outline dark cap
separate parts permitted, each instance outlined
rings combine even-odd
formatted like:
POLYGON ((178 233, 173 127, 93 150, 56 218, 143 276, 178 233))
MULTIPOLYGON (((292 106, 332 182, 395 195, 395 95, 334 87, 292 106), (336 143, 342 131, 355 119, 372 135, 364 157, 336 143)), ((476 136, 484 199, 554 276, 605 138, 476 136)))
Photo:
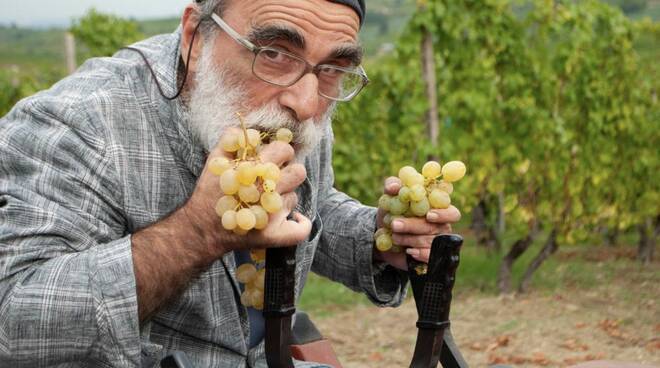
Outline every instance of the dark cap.
POLYGON ((328 0, 335 3, 337 3, 342 4, 351 7, 358 14, 360 21, 360 25, 364 24, 364 19, 366 14, 366 10, 365 1, 363 0, 328 0))
MULTIPOLYGON (((360 27, 364 23, 364 19, 366 14, 365 0, 329 0, 329 1, 345 5, 350 7, 358 14, 360 21, 360 27)), ((201 3, 205 1, 204 0, 193 0, 197 3, 201 3)))

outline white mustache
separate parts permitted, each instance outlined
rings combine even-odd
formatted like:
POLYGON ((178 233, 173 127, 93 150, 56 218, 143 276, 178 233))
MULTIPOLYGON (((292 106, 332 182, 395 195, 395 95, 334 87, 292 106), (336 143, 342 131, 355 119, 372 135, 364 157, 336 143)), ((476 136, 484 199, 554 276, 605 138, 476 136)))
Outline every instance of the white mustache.
POLYGON ((227 69, 220 69, 214 62, 212 43, 204 44, 198 63, 198 68, 194 78, 195 84, 191 89, 189 101, 186 113, 186 117, 197 139, 207 152, 213 149, 226 129, 232 127, 240 127, 239 112, 244 118, 246 128, 252 128, 273 134, 280 128, 287 128, 292 131, 294 138, 292 142, 298 160, 307 155, 320 141, 324 135, 335 105, 331 105, 321 119, 317 122, 312 119, 300 121, 293 117, 291 113, 280 107, 275 102, 247 112, 242 101, 248 101, 244 86, 233 78, 227 69))

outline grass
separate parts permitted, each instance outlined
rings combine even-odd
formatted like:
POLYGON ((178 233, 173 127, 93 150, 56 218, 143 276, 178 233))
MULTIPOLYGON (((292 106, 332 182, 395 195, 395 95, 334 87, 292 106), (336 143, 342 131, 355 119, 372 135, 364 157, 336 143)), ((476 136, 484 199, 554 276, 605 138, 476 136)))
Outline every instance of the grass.
MULTIPOLYGON (((531 284, 531 290, 548 294, 557 294, 567 289, 576 290, 588 290, 600 285, 606 285, 613 282, 618 278, 623 278, 641 285, 660 282, 660 269, 656 264, 644 267, 634 260, 635 248, 631 246, 608 247, 602 246, 562 246, 558 252, 545 262, 534 275, 531 284)), ((478 247, 468 233, 463 247, 454 290, 456 294, 478 293, 488 295, 497 295, 496 279, 502 255, 488 253, 483 249, 478 247)), ((369 300, 363 295, 356 293, 341 285, 315 275, 310 275, 298 306, 316 316, 329 316, 357 305, 370 304, 369 300)), ((517 286, 527 266, 542 246, 542 241, 538 241, 514 263, 512 274, 513 288, 517 286)), ((631 292, 620 297, 632 300, 636 298, 651 299, 658 297, 652 291, 648 293, 631 292)))
POLYGON ((312 313, 316 316, 322 317, 331 315, 336 312, 348 309, 356 305, 365 305, 370 303, 366 296, 360 293, 356 293, 340 284, 331 281, 315 274, 310 274, 304 287, 302 296, 298 303, 297 307, 305 311, 312 313))

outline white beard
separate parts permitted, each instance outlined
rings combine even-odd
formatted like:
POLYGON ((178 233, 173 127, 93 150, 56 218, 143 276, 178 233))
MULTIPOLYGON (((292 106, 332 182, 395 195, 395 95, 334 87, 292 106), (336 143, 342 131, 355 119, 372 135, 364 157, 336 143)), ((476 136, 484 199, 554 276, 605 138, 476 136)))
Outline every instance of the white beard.
POLYGON ((301 162, 319 143, 324 136, 337 103, 333 103, 318 122, 311 118, 300 123, 275 102, 249 112, 242 102, 248 101, 244 88, 240 82, 233 80, 226 69, 219 68, 214 61, 212 42, 203 45, 194 80, 194 86, 191 90, 186 114, 192 130, 196 137, 208 153, 215 147, 224 131, 230 127, 241 127, 236 113, 241 113, 244 117, 246 128, 252 128, 265 132, 274 133, 280 128, 284 127, 290 129, 293 133, 293 139, 292 144, 296 153, 296 161, 301 162))

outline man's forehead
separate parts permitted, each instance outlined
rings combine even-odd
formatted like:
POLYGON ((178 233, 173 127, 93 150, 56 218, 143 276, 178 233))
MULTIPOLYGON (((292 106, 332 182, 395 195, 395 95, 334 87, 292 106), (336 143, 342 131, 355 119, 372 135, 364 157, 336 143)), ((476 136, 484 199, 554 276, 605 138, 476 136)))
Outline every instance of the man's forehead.
MULTIPOLYGON (((296 29, 283 24, 275 24, 261 26, 254 26, 247 36, 251 42, 259 44, 271 44, 277 41, 283 41, 299 50, 308 50, 307 42, 304 36, 296 29)), ((323 58, 334 60, 342 60, 351 65, 355 66, 361 64, 363 53, 362 46, 352 40, 351 42, 339 42, 335 44, 328 44, 324 50, 325 54, 321 54, 323 58)))
POLYGON ((357 43, 360 22, 357 13, 348 6, 325 0, 255 0, 250 2, 239 1, 234 4, 234 9, 247 23, 247 28, 274 26, 295 30, 306 39, 316 39, 324 43, 357 43))

